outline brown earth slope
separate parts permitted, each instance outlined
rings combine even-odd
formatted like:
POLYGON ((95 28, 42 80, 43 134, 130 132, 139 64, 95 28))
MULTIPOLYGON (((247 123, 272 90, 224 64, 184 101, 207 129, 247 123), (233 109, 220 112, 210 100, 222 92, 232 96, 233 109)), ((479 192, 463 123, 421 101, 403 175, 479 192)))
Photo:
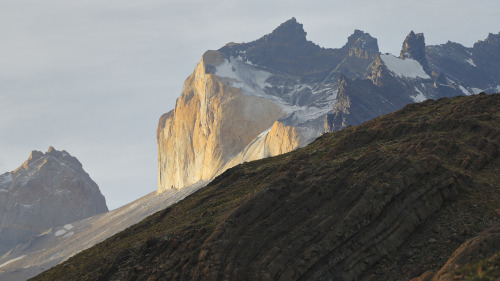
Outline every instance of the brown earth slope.
POLYGON ((435 272, 443 266, 449 257, 463 242, 498 223, 496 209, 500 208, 500 167, 499 163, 500 125, 500 94, 442 99, 409 105, 399 111, 335 133, 323 135, 309 146, 284 155, 248 163, 229 169, 204 188, 175 205, 156 214, 40 275, 32 280, 408 280, 429 271, 435 272))

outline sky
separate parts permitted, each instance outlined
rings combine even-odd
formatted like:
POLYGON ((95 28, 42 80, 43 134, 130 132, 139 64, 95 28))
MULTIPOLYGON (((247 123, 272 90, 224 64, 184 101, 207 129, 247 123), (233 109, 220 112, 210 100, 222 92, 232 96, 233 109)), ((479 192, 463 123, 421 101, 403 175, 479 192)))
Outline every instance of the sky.
POLYGON ((479 40, 484 40, 489 33, 498 33, 500 29, 499 18, 500 0, 447 0, 395 1, 269 0, 240 1, 230 0, 147 0, 143 1, 117 0, 89 0, 79 1, 57 0, 0 0, 0 174, 16 169, 28 158, 32 149, 46 152, 49 146, 66 151, 79 159, 86 171, 100 187, 110 209, 117 208, 157 189, 157 156, 156 130, 159 117, 174 108, 176 99, 180 95, 184 81, 192 72, 206 50, 216 50, 230 42, 249 42, 268 34, 281 23, 293 17, 304 26, 308 40, 326 48, 341 48, 355 29, 363 30, 378 39, 380 52, 398 55, 404 38, 411 30, 424 33, 428 45, 444 44, 449 40, 470 47, 479 40))

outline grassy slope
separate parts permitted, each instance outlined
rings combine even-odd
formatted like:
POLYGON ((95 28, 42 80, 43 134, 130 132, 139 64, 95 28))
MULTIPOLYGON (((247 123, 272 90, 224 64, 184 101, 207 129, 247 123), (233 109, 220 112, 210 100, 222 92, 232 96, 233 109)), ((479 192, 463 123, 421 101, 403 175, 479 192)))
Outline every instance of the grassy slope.
MULTIPOLYGON (((500 135, 499 95, 462 97, 410 105, 399 111, 342 131, 322 136, 311 145, 288 154, 243 164, 228 170, 203 189, 175 205, 154 215, 38 276, 32 280, 201 280, 206 279, 221 280, 226 276, 265 279, 289 278, 299 280, 316 279, 328 266, 340 246, 332 246, 328 254, 313 248, 325 242, 330 235, 341 232, 340 223, 345 223, 344 218, 353 212, 350 202, 360 203, 349 193, 366 186, 385 188, 407 183, 409 175, 416 174, 415 181, 408 186, 418 188, 418 182, 431 183, 441 175, 450 176, 460 182, 458 193, 451 196, 422 224, 401 237, 405 242, 396 250, 387 245, 388 255, 375 256, 365 267, 352 273, 365 280, 392 280, 417 276, 425 270, 438 269, 458 245, 487 227, 498 223, 494 211, 500 204, 498 146, 500 135), (295 261, 298 256, 311 259, 295 261), (297 272, 288 272, 291 267, 297 268, 297 272), (430 237, 438 241, 429 244, 430 237), (292 244, 296 249, 288 249, 292 244)), ((348 231, 366 232, 375 220, 352 225, 348 231)), ((379 213, 373 213, 374 219, 388 215, 390 203, 401 199, 395 195, 379 213)), ((338 268, 349 268, 343 262, 338 268)), ((344 279, 353 278, 339 273, 344 279)), ((361 198, 366 195, 354 193, 361 198)))

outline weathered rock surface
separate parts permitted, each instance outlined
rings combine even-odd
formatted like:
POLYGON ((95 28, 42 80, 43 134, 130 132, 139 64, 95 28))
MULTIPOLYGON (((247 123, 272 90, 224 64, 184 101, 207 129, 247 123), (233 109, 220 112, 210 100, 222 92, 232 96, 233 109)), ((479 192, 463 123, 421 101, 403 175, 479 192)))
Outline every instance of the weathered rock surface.
MULTIPOLYGON (((256 41, 244 44, 230 44, 217 51, 207 51, 191 76, 186 80, 181 94, 176 103, 175 109, 160 118, 158 129, 159 169, 159 191, 187 186, 201 180, 209 180, 235 164, 290 151, 311 141, 322 132, 322 118, 332 105, 334 100, 331 96, 333 90, 326 81, 318 81, 316 65, 321 62, 338 60, 336 52, 323 49, 307 40, 302 26, 293 19, 283 24, 271 33, 256 41), (308 76, 315 84, 298 82, 296 75, 308 76), (272 131, 273 135, 266 135, 272 131)), ((321 72, 328 71, 325 65, 321 72)))
POLYGON ((306 147, 275 157, 246 163, 227 170, 205 187, 177 204, 151 217, 35 278, 34 280, 59 280, 64 279, 87 280, 184 280, 408 280, 428 270, 438 270, 444 264, 435 264, 433 258, 449 257, 454 250, 447 245, 458 245, 495 224, 496 211, 500 203, 499 181, 500 139, 500 94, 449 98, 409 105, 397 112, 330 134, 325 134, 306 147), (402 272, 409 267, 416 267, 409 272, 402 272))
POLYGON ((258 40, 247 43, 230 43, 216 51, 207 51, 193 73, 186 81, 174 110, 162 116, 159 121, 158 132, 159 191, 187 186, 201 180, 209 180, 236 164, 289 151, 309 143, 324 132, 336 131, 351 125, 355 125, 401 108, 409 103, 481 92, 496 92, 500 87, 500 73, 497 69, 499 54, 497 35, 491 35, 484 41, 478 42, 472 50, 457 44, 452 48, 445 46, 425 46, 424 34, 411 32, 405 39, 399 57, 380 53, 377 40, 363 31, 355 30, 342 48, 323 48, 306 39, 306 34, 302 25, 292 18, 258 40), (271 127, 281 123, 286 130, 277 130, 271 127), (266 136, 271 130, 279 132, 271 137, 266 136), (492 61, 485 59, 491 55, 492 61))
POLYGON ((213 51, 205 54, 192 75, 187 79, 181 96, 177 100, 175 110, 163 116, 160 120, 158 131, 159 163, 159 192, 164 191, 173 187, 178 188, 193 184, 201 180, 208 180, 214 177, 222 166, 243 149, 263 131, 272 126, 275 121, 284 115, 283 110, 273 102, 257 96, 244 95, 240 89, 233 87, 222 82, 222 78, 211 73, 211 69, 225 62, 219 52, 213 51))
POLYGON ((419 62, 422 66, 425 71, 428 72, 430 71, 426 56, 425 49, 425 41, 424 34, 422 33, 415 34, 412 30, 406 38, 405 38, 399 58, 404 59, 408 58, 413 59, 419 62))
POLYGON ((79 220, 108 211, 104 197, 96 184, 83 169, 81 163, 74 157, 65 151, 57 151, 51 146, 46 153, 33 151, 27 161, 17 169, 0 176, 0 253, 4 253, 30 237, 38 234, 52 227, 79 220))

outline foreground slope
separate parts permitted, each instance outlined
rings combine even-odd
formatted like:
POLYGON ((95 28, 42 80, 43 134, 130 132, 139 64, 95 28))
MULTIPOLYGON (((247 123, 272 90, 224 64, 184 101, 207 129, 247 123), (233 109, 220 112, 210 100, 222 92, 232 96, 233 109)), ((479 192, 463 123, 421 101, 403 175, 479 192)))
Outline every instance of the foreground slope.
POLYGON ((424 273, 437 271, 460 244, 499 222, 495 210, 500 204, 500 167, 499 163, 500 127, 500 94, 439 99, 409 105, 397 112, 380 117, 356 127, 349 127, 339 132, 323 135, 307 147, 280 156, 247 163, 229 169, 204 188, 183 200, 38 276, 34 280, 328 280, 408 280, 424 273))

